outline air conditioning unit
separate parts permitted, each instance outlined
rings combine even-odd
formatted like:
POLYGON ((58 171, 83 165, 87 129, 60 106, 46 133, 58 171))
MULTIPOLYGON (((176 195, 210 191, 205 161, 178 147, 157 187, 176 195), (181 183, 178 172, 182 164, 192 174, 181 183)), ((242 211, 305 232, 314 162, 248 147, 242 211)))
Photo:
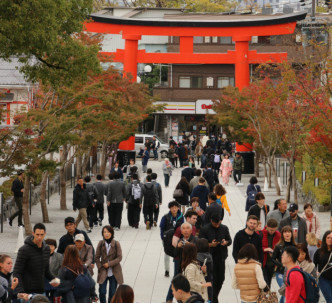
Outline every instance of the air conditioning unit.
POLYGON ((252 44, 257 43, 258 43, 258 36, 252 36, 251 44, 252 42, 252 44))

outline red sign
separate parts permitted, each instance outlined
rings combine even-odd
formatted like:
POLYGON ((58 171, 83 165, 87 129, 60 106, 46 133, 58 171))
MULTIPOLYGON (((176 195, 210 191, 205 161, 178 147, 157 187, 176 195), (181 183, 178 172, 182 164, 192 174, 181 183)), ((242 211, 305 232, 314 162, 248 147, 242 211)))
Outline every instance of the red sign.
POLYGON ((203 104, 201 106, 202 109, 212 109, 212 104, 209 105, 203 104))

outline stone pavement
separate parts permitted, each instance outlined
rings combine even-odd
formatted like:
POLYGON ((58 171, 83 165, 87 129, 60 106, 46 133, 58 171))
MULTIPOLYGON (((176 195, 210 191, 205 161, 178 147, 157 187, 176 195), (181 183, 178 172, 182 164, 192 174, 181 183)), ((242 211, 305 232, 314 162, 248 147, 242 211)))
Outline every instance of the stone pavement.
MULTIPOLYGON (((125 283, 131 285, 134 289, 136 303, 164 303, 171 278, 164 278, 164 255, 158 227, 151 230, 146 230, 143 224, 143 216, 141 216, 141 224, 138 230, 128 227, 126 209, 124 209, 121 230, 115 232, 115 239, 120 241, 122 247, 123 255, 122 265, 125 283)), ((245 198, 242 192, 244 188, 239 188, 235 186, 233 181, 230 181, 230 185, 226 187, 227 193, 227 198, 231 211, 230 217, 226 211, 223 223, 228 225, 232 239, 237 231, 244 228, 247 215, 244 210, 245 198)), ((46 224, 48 238, 53 238, 57 240, 65 233, 64 224, 64 218, 68 216, 72 216, 76 217, 77 214, 72 210, 72 190, 69 186, 67 190, 67 202, 68 210, 62 212, 59 208, 59 195, 55 194, 51 196, 50 203, 48 207, 51 223, 46 224)), ((163 177, 161 167, 161 162, 155 161, 149 161, 148 167, 152 168, 154 172, 158 173, 158 181, 163 185, 163 204, 160 211, 160 219, 163 214, 168 213, 167 203, 172 200, 172 194, 177 182, 179 181, 181 173, 181 169, 175 169, 170 181, 170 188, 165 188, 163 184, 163 177)), ((229 256, 226 263, 226 268, 225 281, 219 296, 221 302, 237 303, 240 302, 239 291, 231 288, 231 278, 233 274, 234 265, 234 261, 231 255, 232 249, 232 245, 229 249, 229 256)), ((15 251, 18 233, 18 228, 14 227, 17 223, 16 219, 11 228, 6 222, 4 228, 4 233, 0 234, 0 253, 7 253, 11 255, 15 258, 15 251)), ((94 246, 97 246, 98 241, 102 239, 101 232, 101 227, 96 227, 89 236, 94 246)), ((31 220, 33 225, 41 220, 41 210, 39 205, 35 205, 32 210, 31 220)), ((323 213, 319 215, 323 222, 322 231, 329 229, 329 213, 323 213)), ((272 289, 277 290, 277 285, 274 278, 272 289)), ((106 217, 103 221, 104 225, 108 223, 107 218, 107 212, 105 212, 106 217)), ((171 261, 171 276, 173 272, 173 265, 171 261)), ((249 176, 244 176, 243 181, 248 179, 249 176)), ((267 197, 268 202, 274 200, 267 197)), ((84 228, 81 222, 79 228, 84 228)), ((268 197, 270 193, 266 193, 268 197)))

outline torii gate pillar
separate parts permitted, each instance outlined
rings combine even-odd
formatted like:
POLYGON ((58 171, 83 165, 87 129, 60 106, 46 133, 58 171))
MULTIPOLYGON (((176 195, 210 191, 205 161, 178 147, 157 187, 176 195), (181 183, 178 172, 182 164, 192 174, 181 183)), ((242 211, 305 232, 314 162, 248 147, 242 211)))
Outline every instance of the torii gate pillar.
POLYGON ((137 76, 137 60, 138 46, 138 42, 141 38, 141 36, 139 35, 135 35, 123 34, 122 36, 125 41, 125 48, 123 64, 124 76, 128 77, 130 73, 132 78, 131 80, 135 83, 137 76))
POLYGON ((235 68, 235 86, 239 88, 239 90, 241 90, 245 87, 249 85, 250 81, 249 64, 249 42, 251 39, 251 37, 233 37, 233 41, 235 41, 235 51, 236 55, 235 68))

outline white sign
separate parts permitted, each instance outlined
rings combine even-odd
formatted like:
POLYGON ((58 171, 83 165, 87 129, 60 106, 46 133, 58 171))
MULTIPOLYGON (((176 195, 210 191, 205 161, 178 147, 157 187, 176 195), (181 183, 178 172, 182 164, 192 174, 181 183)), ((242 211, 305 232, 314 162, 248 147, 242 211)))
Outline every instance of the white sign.
POLYGON ((196 114, 215 114, 215 111, 211 109, 213 104, 212 100, 197 100, 196 103, 196 114))
POLYGON ((158 105, 161 104, 165 104, 164 110, 158 113, 173 114, 195 114, 195 102, 178 102, 162 101, 158 101, 154 103, 158 105))

